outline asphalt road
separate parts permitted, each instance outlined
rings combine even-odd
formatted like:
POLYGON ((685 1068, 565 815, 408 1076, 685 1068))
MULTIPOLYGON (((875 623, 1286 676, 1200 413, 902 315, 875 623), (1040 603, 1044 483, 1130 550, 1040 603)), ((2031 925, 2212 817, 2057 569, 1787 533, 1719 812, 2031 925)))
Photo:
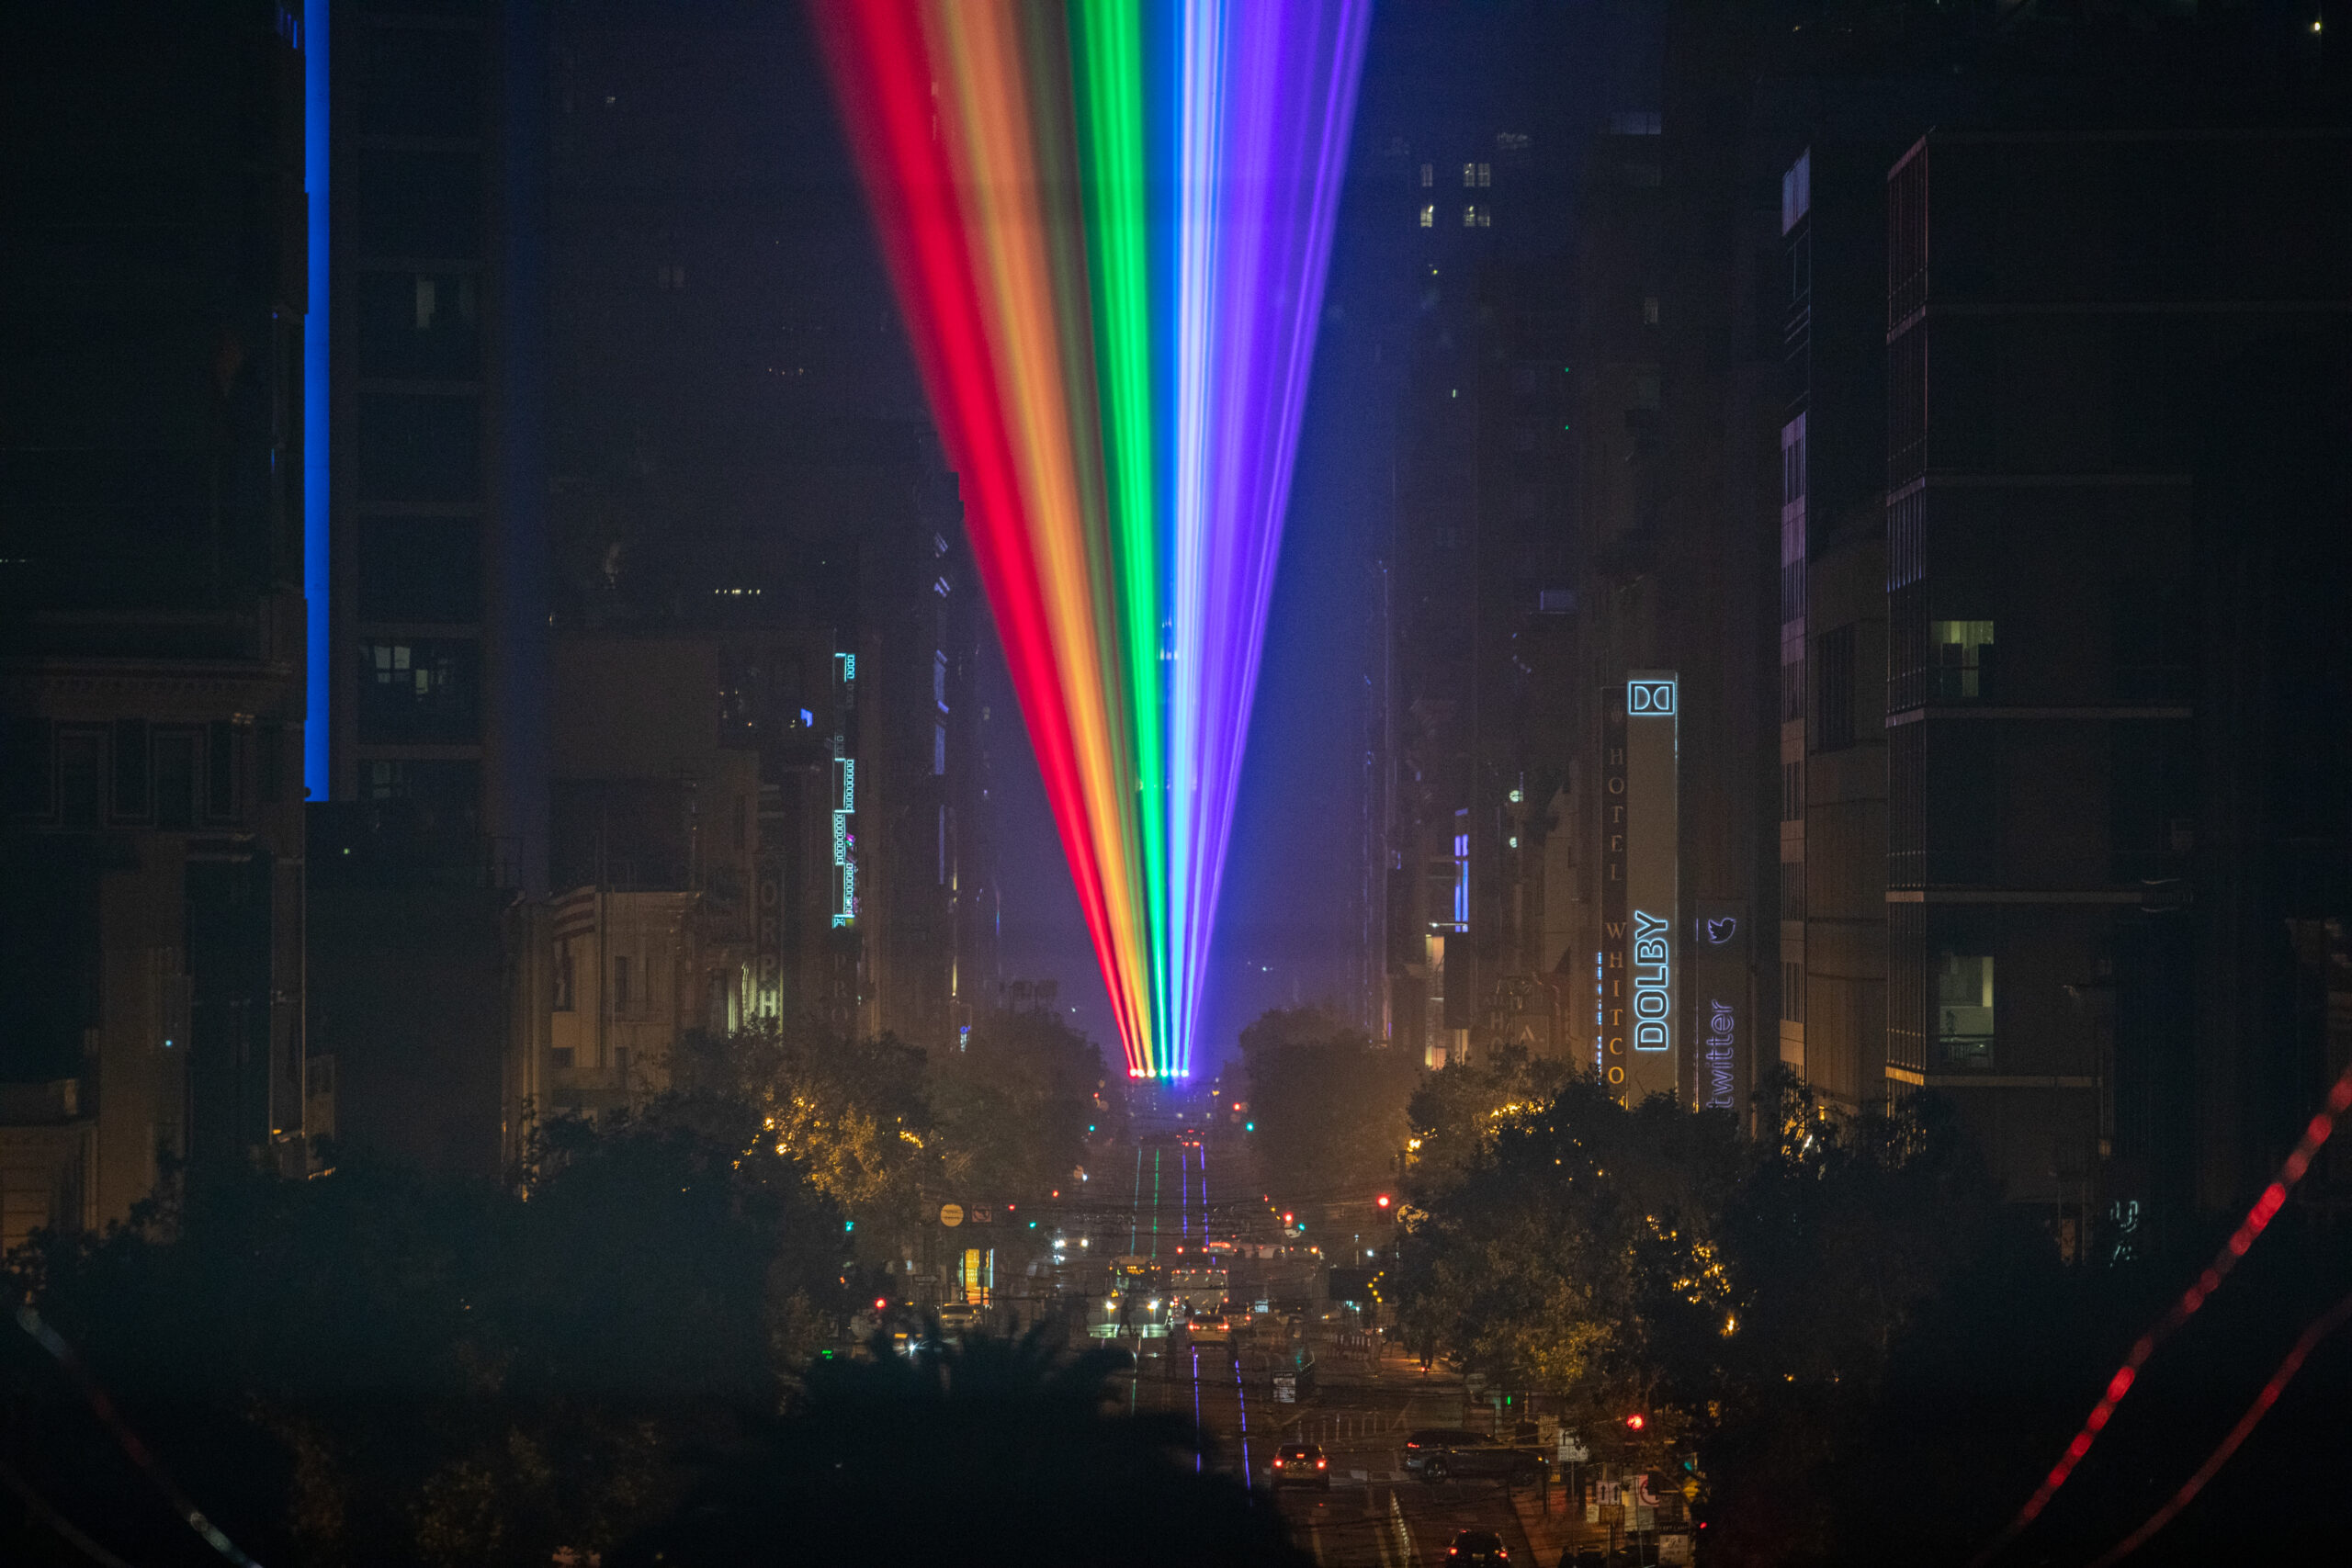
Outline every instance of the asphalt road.
MULTIPOLYGON (((1190 1344, 1180 1332, 1174 1337, 1125 1342, 1140 1350, 1128 1393, 1131 1409, 1176 1411, 1191 1416, 1215 1441, 1202 1463, 1271 1488, 1273 1450, 1286 1440, 1321 1441, 1330 1461, 1329 1492, 1293 1487, 1275 1495, 1295 1540, 1328 1568, 1404 1568, 1408 1564, 1442 1565, 1456 1531, 1476 1529, 1500 1534, 1514 1564, 1536 1562, 1518 1509, 1498 1483, 1476 1480, 1432 1485, 1401 1478, 1399 1450, 1404 1432, 1416 1426, 1459 1423, 1459 1390, 1435 1383, 1402 1357, 1384 1359, 1368 1378, 1310 1394, 1304 1404, 1277 1404, 1269 1382, 1228 1344, 1190 1344)), ((1209 1236, 1230 1237, 1234 1211, 1225 1203, 1205 1147, 1138 1148, 1129 1182, 1132 1208, 1127 1233, 1117 1239, 1127 1249, 1173 1267, 1180 1245, 1188 1262, 1209 1236)))

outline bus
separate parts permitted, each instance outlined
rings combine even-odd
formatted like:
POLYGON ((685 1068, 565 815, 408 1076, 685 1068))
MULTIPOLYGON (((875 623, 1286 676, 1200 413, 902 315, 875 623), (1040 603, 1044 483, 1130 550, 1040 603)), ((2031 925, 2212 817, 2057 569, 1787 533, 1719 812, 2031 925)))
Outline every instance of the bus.
POLYGON ((1229 1280, 1228 1271, 1222 1268, 1181 1268, 1170 1270, 1168 1280, 1168 1293, 1179 1305, 1180 1313, 1218 1313, 1227 1299, 1229 1280))

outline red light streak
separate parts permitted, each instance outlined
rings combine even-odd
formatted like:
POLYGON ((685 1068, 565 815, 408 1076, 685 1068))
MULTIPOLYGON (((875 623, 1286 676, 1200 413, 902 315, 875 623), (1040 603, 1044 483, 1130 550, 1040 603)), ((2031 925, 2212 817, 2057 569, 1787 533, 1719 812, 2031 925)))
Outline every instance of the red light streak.
POLYGON ((2321 1111, 2313 1116, 2269 1183, 2213 1259, 2153 1328, 2140 1337, 2081 1428, 2031 1497, 1996 1537, 1972 1560, 1968 1568, 1979 1568, 2011 1543, 2042 1512, 2086 1454, 2156 1348, 2201 1308, 2276 1215, 2346 1108, 2352 1106, 2352 1067, 2347 1067, 2332 1088, 2321 1111))
POLYGON ((2115 1547, 2093 1562, 2089 1568, 2109 1568, 2163 1529, 2213 1478, 2253 1432, 2320 1342, 2352 1317, 2352 1295, 2347 1295, 2306 1328, 2237 1423, 2199 1468, 2157 1512, 2115 1547))

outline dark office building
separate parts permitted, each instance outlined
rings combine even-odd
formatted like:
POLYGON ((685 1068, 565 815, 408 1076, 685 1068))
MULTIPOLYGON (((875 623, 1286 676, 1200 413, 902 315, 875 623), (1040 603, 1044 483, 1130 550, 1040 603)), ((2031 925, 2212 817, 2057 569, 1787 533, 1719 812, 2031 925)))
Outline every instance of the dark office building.
POLYGON ((167 7, 104 5, 17 11, 0 54, 0 115, 10 164, 0 344, 0 1244, 14 1246, 40 1224, 87 1226, 124 1217, 171 1159, 274 1158, 300 1169, 305 1121, 303 997, 301 334, 305 308, 301 28, 287 6, 192 2, 167 7))
POLYGON ((1932 132, 1907 150, 1887 176, 1888 1077, 1954 1097, 2016 1195, 2079 1220, 2228 1204, 2261 1177, 2343 1062, 2347 1041, 2308 999, 2341 969, 2352 780, 2339 711, 2352 645, 2335 599, 2346 580, 2347 387, 2352 385, 2352 138, 2340 131, 2233 130, 2202 134, 1932 132))
POLYGON ((547 886, 547 610, 541 342, 546 45, 538 6, 459 0, 425 6, 357 1, 325 7, 326 99, 312 159, 327 176, 325 476, 326 585, 320 693, 329 744, 312 756, 311 1034, 333 1099, 322 1098, 322 1128, 345 1145, 487 1175, 503 1168, 501 1083, 513 1025, 508 997, 518 938, 505 928, 515 899, 547 886))
POLYGON ((1775 421, 1780 335, 1776 210, 1764 205, 1752 147, 1718 129, 1737 121, 1752 83, 1737 33, 1671 9, 1655 111, 1621 119, 1589 150, 1585 199, 1594 217, 1577 251, 1578 319, 1571 354, 1579 533, 1576 757, 1568 814, 1577 850, 1576 932, 1579 1052, 1626 1099, 1663 1090, 1691 1105, 1744 1110, 1776 988, 1758 976, 1773 890, 1774 589, 1770 539, 1751 524, 1779 494, 1775 421), (1668 1058, 1632 1052, 1632 861, 1646 856, 1658 865, 1649 916, 1667 919, 1668 1058), (1636 682, 1670 682, 1674 705, 1666 761, 1674 791, 1658 805, 1626 775, 1628 711, 1636 682), (1637 834, 1631 813, 1652 818, 1637 834))
POLYGON ((332 603, 328 799, 384 805, 418 836, 417 852, 446 864, 471 863, 498 884, 535 889, 545 882, 545 471, 538 434, 544 396, 538 359, 545 64, 536 6, 462 0, 426 7, 362 2, 334 7, 331 49, 330 414, 332 603))

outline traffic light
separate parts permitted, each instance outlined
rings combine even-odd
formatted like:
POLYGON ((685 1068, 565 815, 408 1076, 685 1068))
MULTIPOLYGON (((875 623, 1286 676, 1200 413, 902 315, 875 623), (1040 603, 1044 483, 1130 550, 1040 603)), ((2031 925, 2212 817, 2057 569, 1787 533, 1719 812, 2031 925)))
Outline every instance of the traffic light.
POLYGON ((1636 1412, 1627 1415, 1624 1418, 1624 1425, 1629 1432, 1639 1432, 1646 1427, 1646 1418, 1644 1414, 1636 1412))
POLYGON ((1375 1201, 1378 1208, 1384 1211, 1390 1210, 1392 1203, 1391 1196, 1384 1193, 1377 1196, 1375 1201))

